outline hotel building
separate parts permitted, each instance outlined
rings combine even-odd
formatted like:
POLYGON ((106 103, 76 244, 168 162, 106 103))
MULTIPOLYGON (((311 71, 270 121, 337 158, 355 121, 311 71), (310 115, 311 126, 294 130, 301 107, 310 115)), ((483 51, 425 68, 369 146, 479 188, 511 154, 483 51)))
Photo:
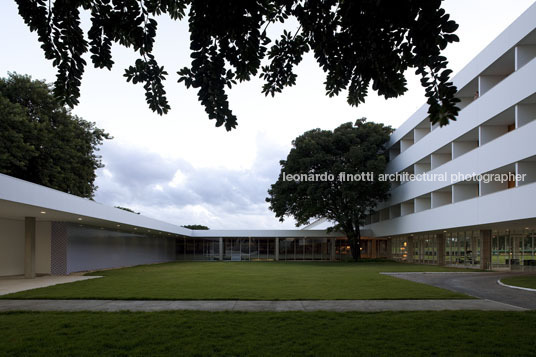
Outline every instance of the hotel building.
MULTIPOLYGON (((388 144, 389 160, 386 173, 446 177, 442 180, 393 182, 389 200, 379 205, 362 229, 364 258, 388 257, 409 262, 484 268, 528 268, 536 265, 536 146, 533 142, 536 137, 536 3, 522 15, 454 77, 461 110, 456 121, 442 128, 430 124, 425 104, 393 133, 388 144), (506 175, 506 180, 475 180, 471 178, 487 174, 506 175)), ((195 231, 100 204, 8 176, 0 174, 0 276, 25 274, 28 278, 40 274, 68 274, 73 272, 179 260, 342 260, 350 256, 346 238, 340 233, 328 233, 314 224, 302 230, 219 230, 195 231)))
POLYGON ((393 258, 411 262, 475 266, 485 269, 536 265, 536 146, 533 141, 536 137, 536 4, 532 6, 514 22, 453 78, 461 110, 456 121, 444 127, 431 124, 427 115, 427 105, 423 106, 393 133, 388 144, 389 160, 386 173, 412 175, 428 180, 397 182, 392 183, 390 199, 378 206, 374 213, 368 217, 365 227, 374 236, 388 239, 389 253, 393 258), (502 180, 486 180, 491 175, 502 180))

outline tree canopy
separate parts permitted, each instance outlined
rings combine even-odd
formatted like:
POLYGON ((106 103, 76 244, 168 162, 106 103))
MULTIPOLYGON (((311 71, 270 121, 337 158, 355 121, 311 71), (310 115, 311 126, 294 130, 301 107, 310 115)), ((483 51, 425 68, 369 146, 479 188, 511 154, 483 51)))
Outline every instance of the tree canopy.
POLYGON ((195 224, 193 225, 183 225, 182 227, 193 230, 209 230, 209 227, 203 225, 195 224))
POLYGON ((97 128, 94 123, 85 120, 73 114, 56 100, 50 87, 43 81, 33 80, 28 76, 11 74, 6 78, 0 78, 0 173, 12 176, 86 198, 93 197, 96 187, 94 183, 96 176, 96 169, 103 167, 100 156, 96 155, 103 140, 112 138, 101 129, 97 128))
POLYGON ((132 213, 139 215, 140 215, 140 212, 137 212, 127 207, 119 206, 115 206, 115 208, 126 211, 132 213))
POLYGON ((448 61, 441 53, 448 44, 459 40, 454 33, 458 27, 441 6, 441 0, 257 0, 111 0, 17 0, 20 14, 31 31, 36 31, 46 58, 51 60, 58 71, 53 93, 64 103, 72 107, 78 103, 82 78, 86 63, 84 56, 89 50, 94 67, 110 69, 114 63, 111 50, 114 43, 134 49, 139 54, 134 64, 125 70, 126 81, 143 84, 148 107, 159 114, 167 113, 170 109, 163 83, 168 73, 157 61, 153 53, 158 16, 165 15, 178 21, 188 17, 190 35, 191 65, 178 70, 178 81, 195 90, 210 119, 229 130, 236 128, 237 120, 229 105, 226 89, 258 75, 265 81, 261 91, 266 95, 273 95, 296 83, 295 67, 307 52, 312 52, 320 68, 326 73, 325 87, 327 96, 335 96, 346 90, 348 104, 355 106, 364 102, 370 88, 386 98, 397 97, 407 91, 405 73, 411 67, 419 75, 426 94, 431 122, 445 125, 456 118, 458 111, 455 86, 450 81, 451 70, 447 69, 448 61), (80 19, 83 10, 89 12, 91 25, 85 35, 80 19), (281 23, 285 29, 282 34, 271 34, 270 24, 281 23))
POLYGON ((388 198, 390 183, 379 178, 384 172, 387 160, 385 146, 392 131, 391 127, 359 119, 355 124, 349 123, 343 124, 333 131, 316 129, 304 133, 293 141, 293 146, 286 160, 281 161, 281 172, 277 181, 268 192, 269 196, 266 200, 277 217, 282 221, 288 216, 294 217, 298 226, 308 224, 310 220, 324 217, 336 224, 330 229, 344 232, 348 237, 354 259, 360 259, 360 226, 379 202, 388 198))

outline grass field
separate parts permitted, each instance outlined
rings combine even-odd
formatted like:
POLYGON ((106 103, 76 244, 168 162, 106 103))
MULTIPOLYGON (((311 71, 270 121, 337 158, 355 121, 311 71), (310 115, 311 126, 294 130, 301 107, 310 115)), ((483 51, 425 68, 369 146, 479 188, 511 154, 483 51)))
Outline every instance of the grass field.
POLYGON ((104 278, 95 279, 37 289, 3 296, 3 298, 88 299, 194 299, 202 300, 219 299, 264 300, 341 299, 437 299, 468 298, 468 296, 434 287, 379 274, 380 272, 441 271, 460 271, 441 267, 393 263, 353 263, 299 262, 288 263, 280 262, 176 262, 163 264, 142 266, 98 272, 91 275, 103 275, 104 278))
POLYGON ((501 279, 502 282, 506 284, 516 286, 534 289, 536 289, 536 275, 529 275, 525 276, 520 276, 512 277, 501 279))
POLYGON ((62 313, 0 313, 0 355, 85 356, 127 356, 194 355, 198 356, 215 355, 331 356, 352 355, 377 356, 498 356, 502 355, 521 356, 533 355, 536 350, 536 312, 393 312, 371 313, 287 312, 282 313, 268 312, 243 313, 233 312, 176 312, 130 313, 92 313, 88 312, 62 313))

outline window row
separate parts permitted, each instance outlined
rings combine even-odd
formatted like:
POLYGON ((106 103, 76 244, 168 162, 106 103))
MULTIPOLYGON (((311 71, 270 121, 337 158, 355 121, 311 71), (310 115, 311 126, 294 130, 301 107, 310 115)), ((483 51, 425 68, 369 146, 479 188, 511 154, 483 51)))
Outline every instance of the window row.
MULTIPOLYGON (((403 174, 422 174, 438 168, 447 163, 473 150, 486 144, 499 137, 525 125, 536 119, 536 95, 532 95, 521 102, 490 119, 478 127, 466 133, 410 166, 400 172, 403 174)), ((394 181, 391 188, 395 188, 404 183, 404 181, 394 181)))
MULTIPOLYGON (((352 260, 351 251, 346 238, 226 238, 222 238, 221 247, 219 238, 177 238, 176 243, 176 260, 197 260, 262 261, 269 261, 278 260, 282 261, 293 260, 352 260)), ((375 258, 387 256, 387 239, 363 239, 361 248, 362 258, 375 258)))
MULTIPOLYGON (((459 89, 456 95, 460 100, 458 106, 461 110, 487 92, 511 74, 524 66, 536 57, 536 29, 515 46, 500 57, 479 75, 463 87, 459 89)), ((427 117, 412 130, 390 148, 389 153, 389 159, 393 159, 423 138, 431 132, 438 128, 438 124, 432 125, 428 117, 427 117)), ((492 137, 499 134, 492 129, 487 127, 490 136, 492 137)), ((517 128, 523 124, 523 118, 520 123, 516 123, 517 128)), ((508 131, 513 122, 506 125, 508 131)), ((497 130, 504 131, 504 128, 497 128, 497 130)), ((489 126, 495 126, 493 122, 489 126)), ((485 136, 482 140, 487 141, 485 136)), ((529 110, 534 110, 534 108, 529 108, 529 110)), ((488 135, 488 133, 484 133, 484 136, 488 135)))
MULTIPOLYGON (((478 268, 480 264, 482 248, 482 242, 479 230, 471 230, 467 231, 451 231, 437 234, 429 233, 417 234, 404 237, 393 237, 391 241, 391 254, 393 259, 428 264, 439 264, 440 255, 444 254, 441 261, 447 265, 460 265, 478 268), (439 247, 444 242, 445 247, 439 247), (438 239, 441 234, 443 239, 438 239)), ((532 228, 519 229, 492 230, 491 245, 491 263, 493 268, 510 267, 525 267, 536 268, 536 233, 532 228)))
POLYGON ((442 206, 470 199, 536 182, 536 156, 534 156, 518 162, 513 163, 475 177, 471 176, 471 180, 464 180, 409 200, 384 208, 372 214, 367 217, 366 224, 372 224, 442 206))

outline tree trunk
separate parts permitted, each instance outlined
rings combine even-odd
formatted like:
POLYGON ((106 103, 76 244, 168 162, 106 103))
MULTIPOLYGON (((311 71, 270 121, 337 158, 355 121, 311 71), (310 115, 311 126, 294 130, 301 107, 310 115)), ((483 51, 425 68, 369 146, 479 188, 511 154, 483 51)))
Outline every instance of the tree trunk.
POLYGON ((360 228, 358 227, 354 230, 350 230, 346 232, 349 243, 354 261, 357 261, 361 259, 361 241, 360 228))

